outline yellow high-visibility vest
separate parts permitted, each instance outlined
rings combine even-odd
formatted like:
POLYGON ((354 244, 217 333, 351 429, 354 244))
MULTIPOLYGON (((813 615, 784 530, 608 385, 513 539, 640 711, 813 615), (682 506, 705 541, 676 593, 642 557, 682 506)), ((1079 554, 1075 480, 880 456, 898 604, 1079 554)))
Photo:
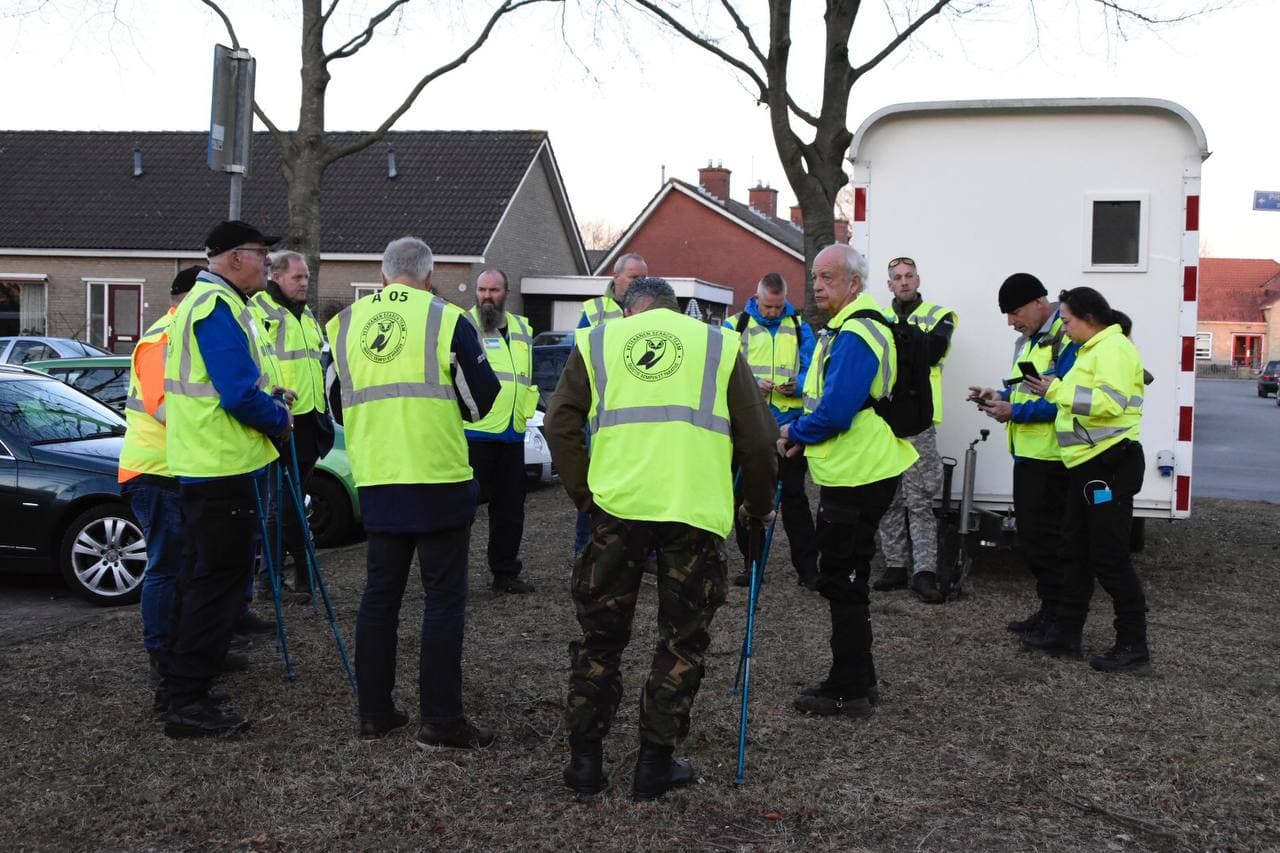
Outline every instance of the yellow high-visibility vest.
MULTIPOLYGON (((775 386, 797 381, 800 369, 800 337, 798 323, 784 316, 774 334, 751 314, 745 311, 740 313, 732 325, 735 329, 741 326, 742 350, 751 368, 753 376, 758 380, 770 380, 775 386), (745 315, 747 324, 742 327, 742 319, 745 315)), ((803 400, 799 397, 790 397, 775 391, 770 392, 767 401, 770 405, 782 411, 803 408, 803 400)))
POLYGON ((128 393, 125 406, 125 417, 127 425, 119 462, 120 471, 159 476, 172 477, 166 455, 165 406, 163 403, 154 417, 147 411, 143 401, 137 355, 141 347, 167 341, 167 331, 175 315, 167 311, 139 340, 131 356, 131 366, 128 393))
MULTIPOLYGON (((1017 457, 1049 461, 1061 461, 1061 453, 1053 423, 1045 421, 1020 423, 1010 420, 1006 425, 1010 451, 1017 457)), ((1031 361, 1041 375, 1052 375, 1056 373, 1058 357, 1066 344, 1061 318, 1055 314, 1047 332, 1034 342, 1029 338, 1019 347, 1009 379, 1016 380, 1022 376, 1022 370, 1017 366, 1019 362, 1031 361)), ((1020 381, 1009 383, 1009 403, 1015 405, 1039 400, 1039 396, 1023 389, 1020 381)))
POLYGON ((1044 397, 1059 407, 1055 427, 1063 463, 1068 468, 1072 468, 1096 456, 1125 439, 1139 442, 1144 390, 1144 371, 1140 355, 1118 325, 1113 324, 1095 335, 1080 347, 1076 360, 1065 378, 1055 379, 1044 397))
POLYGON ((620 319, 625 315, 618 302, 610 295, 606 293, 605 295, 584 301, 582 304, 589 328, 611 320, 620 319))
POLYGON ((324 344, 324 335, 309 306, 304 307, 300 316, 296 317, 265 290, 254 295, 250 301, 250 306, 265 332, 273 355, 279 366, 279 384, 296 392, 298 396, 290 410, 296 415, 314 411, 325 412, 324 375, 320 360, 324 344))
POLYGON ((528 320, 522 316, 507 312, 507 337, 499 330, 485 332, 482 327, 478 309, 474 307, 465 315, 476 329, 492 369, 500 384, 499 394, 488 414, 478 422, 466 426, 467 431, 502 435, 509 427, 521 434, 525 432, 528 419, 534 414, 539 397, 537 387, 532 384, 532 333, 528 320))

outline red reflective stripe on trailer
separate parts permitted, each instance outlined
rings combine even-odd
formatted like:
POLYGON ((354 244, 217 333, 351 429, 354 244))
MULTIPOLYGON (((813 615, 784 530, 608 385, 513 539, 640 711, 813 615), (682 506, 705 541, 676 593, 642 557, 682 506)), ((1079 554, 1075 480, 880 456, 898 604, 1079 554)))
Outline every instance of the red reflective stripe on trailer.
POLYGON ((1189 372, 1194 371, 1195 367, 1195 338, 1192 336, 1184 336, 1182 339, 1182 349, 1181 370, 1189 372))
POLYGON ((1179 421, 1178 440, 1188 442, 1192 441, 1193 423, 1193 407, 1189 406, 1181 406, 1179 410, 1179 421))
POLYGON ((1185 231, 1194 232, 1199 230, 1199 203, 1200 199, 1198 195, 1188 195, 1186 198, 1186 222, 1185 231))
POLYGON ((854 200, 854 222, 862 222, 866 221, 866 187, 857 187, 854 191, 855 195, 854 200))
POLYGON ((1176 503, 1175 507, 1177 511, 1189 511, 1191 477, 1188 475, 1180 475, 1177 477, 1176 490, 1176 503))
POLYGON ((1198 268, 1195 266, 1189 266, 1184 268, 1183 295, 1184 301, 1193 302, 1197 300, 1197 286, 1198 268))

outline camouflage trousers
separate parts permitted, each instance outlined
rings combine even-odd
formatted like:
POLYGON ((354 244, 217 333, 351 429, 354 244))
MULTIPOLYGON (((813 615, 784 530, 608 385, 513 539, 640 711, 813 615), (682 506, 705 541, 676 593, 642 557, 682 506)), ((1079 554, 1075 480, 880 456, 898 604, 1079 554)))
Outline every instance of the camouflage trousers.
POLYGON ((933 499, 941 490, 943 468, 936 444, 936 429, 932 427, 907 439, 919 453, 918 461, 904 472, 892 503, 880 522, 879 531, 881 546, 887 567, 912 567, 914 573, 926 571, 935 572, 937 568, 937 522, 933 507, 933 499))
POLYGON ((639 729, 642 740, 674 746, 688 734, 692 704, 704 674, 704 655, 710 643, 709 626, 726 596, 727 574, 723 540, 713 534, 681 523, 628 521, 596 509, 591 515, 592 538, 575 563, 570 586, 583 639, 569 644, 571 670, 564 724, 570 735, 593 740, 606 736, 622 698, 621 655, 629 640, 643 574, 650 552, 657 553, 658 641, 640 703, 639 729))

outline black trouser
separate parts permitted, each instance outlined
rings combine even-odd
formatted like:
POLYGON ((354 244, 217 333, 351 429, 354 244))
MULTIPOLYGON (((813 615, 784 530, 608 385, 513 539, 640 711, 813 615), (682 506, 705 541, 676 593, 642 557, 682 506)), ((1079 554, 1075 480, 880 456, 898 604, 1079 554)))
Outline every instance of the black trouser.
MULTIPOLYGON (((799 576, 817 571, 818 549, 815 537, 815 527, 805 488, 805 475, 807 471, 807 461, 802 453, 793 457, 779 457, 778 474, 782 489, 780 507, 781 520, 790 544, 792 564, 799 576)), ((738 522, 734 525, 736 541, 749 570, 748 525, 738 522)))
POLYGON ((1036 591, 1043 608, 1050 614, 1055 614, 1062 597, 1063 581, 1069 557, 1065 551, 1062 533, 1067 498, 1068 482, 1067 469, 1060 461, 1016 459, 1013 473, 1013 499, 1018 531, 1018 547, 1036 582, 1036 591))
POLYGON ((419 711, 422 722, 450 722, 463 717, 461 664, 467 592, 467 555, 469 543, 469 526, 463 526, 427 533, 394 534, 370 532, 367 557, 367 581, 357 616, 355 661, 361 719, 386 720, 395 709, 392 696, 396 671, 397 633, 401 605, 414 552, 417 552, 424 593, 419 655, 419 711))
POLYGON ((491 441, 469 441, 469 460, 481 492, 480 502, 487 502, 489 522, 488 564, 493 576, 518 576, 523 566, 518 556, 524 524, 525 483, 523 443, 491 441))
POLYGON ((183 545, 183 562, 176 585, 169 653, 161 660, 162 684, 176 707, 202 697, 222 667, 236 618, 242 609, 244 592, 254 561, 255 537, 259 528, 258 507, 253 478, 247 476, 180 485, 185 538, 183 545))
POLYGON ((832 663, 825 687, 846 697, 862 697, 877 682, 873 658, 868 585, 871 561, 876 551, 875 537, 879 522, 891 503, 900 478, 895 477, 856 487, 821 487, 816 528, 820 575, 818 590, 829 602, 832 626, 830 642, 832 663))
POLYGON ((1146 639, 1146 605, 1143 587, 1130 561, 1130 540, 1134 497, 1140 489, 1144 478, 1145 462, 1140 443, 1125 440, 1093 458, 1069 470, 1064 536, 1073 557, 1065 579, 1059 622, 1065 629, 1079 631, 1085 622, 1096 579, 1112 599, 1117 642, 1124 644, 1143 643, 1146 639), (1109 501, 1100 491, 1110 489, 1109 501))

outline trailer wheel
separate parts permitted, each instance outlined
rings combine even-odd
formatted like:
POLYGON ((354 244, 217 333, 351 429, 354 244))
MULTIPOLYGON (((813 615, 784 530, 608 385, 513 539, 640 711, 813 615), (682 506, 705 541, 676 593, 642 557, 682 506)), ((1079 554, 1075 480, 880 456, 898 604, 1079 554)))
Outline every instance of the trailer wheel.
POLYGON ((1142 553, 1145 548, 1145 523, 1146 519, 1141 517, 1135 517, 1132 522, 1130 538, 1130 553, 1142 553))

